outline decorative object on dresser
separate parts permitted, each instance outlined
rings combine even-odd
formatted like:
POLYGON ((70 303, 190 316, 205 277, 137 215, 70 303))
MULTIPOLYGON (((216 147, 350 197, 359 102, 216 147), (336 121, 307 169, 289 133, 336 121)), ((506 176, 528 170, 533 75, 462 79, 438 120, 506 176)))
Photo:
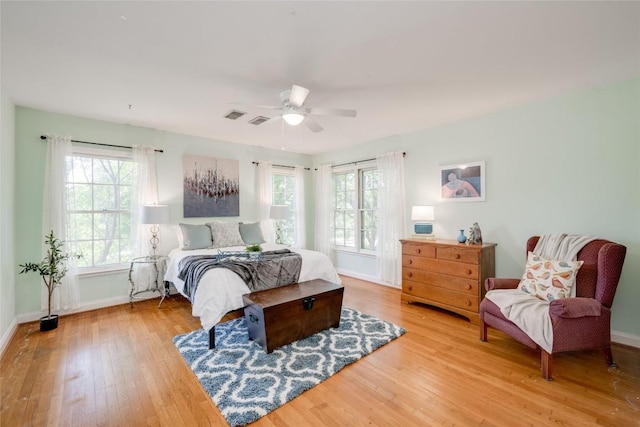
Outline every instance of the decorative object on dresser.
POLYGON ((159 224, 168 224, 170 219, 169 214, 169 209, 168 205, 145 205, 141 207, 140 214, 140 223, 151 225, 150 230, 152 236, 150 240, 150 256, 154 257, 158 255, 157 247, 159 243, 159 239, 158 235, 159 231, 159 224))
POLYGON ((474 324, 479 324, 479 305, 485 291, 482 284, 487 277, 492 277, 495 273, 495 244, 491 243, 469 246, 461 245, 455 241, 442 240, 426 241, 414 239, 402 239, 402 288, 401 301, 407 303, 421 303, 439 307, 466 317, 474 324))
POLYGON ((464 233, 464 229, 460 229, 459 231, 459 235, 457 237, 457 241, 460 243, 465 243, 467 240, 467 238, 465 234, 464 233))
POLYGON ((215 350, 209 350, 207 333, 202 329, 174 337, 173 342, 184 359, 222 414, 231 426, 243 426, 252 422, 283 405, 305 391, 324 381, 348 365, 355 362, 404 334, 406 330, 396 325, 346 307, 342 309, 339 328, 330 328, 267 353, 255 342, 248 339, 247 323, 244 316, 218 325, 219 341, 215 350))
POLYGON ((411 219, 415 221, 413 238, 428 239, 434 239, 435 237, 433 233, 433 223, 435 220, 434 206, 413 206, 412 209, 411 219))
POLYGON ((270 219, 274 220, 276 227, 276 244, 282 244, 282 221, 288 220, 289 214, 289 210, 288 206, 284 205, 272 205, 270 208, 270 219))
POLYGON ((469 238, 467 240, 467 244, 470 245, 482 244, 483 241, 481 231, 479 226, 477 222, 475 222, 470 228, 469 234, 470 234, 469 238))

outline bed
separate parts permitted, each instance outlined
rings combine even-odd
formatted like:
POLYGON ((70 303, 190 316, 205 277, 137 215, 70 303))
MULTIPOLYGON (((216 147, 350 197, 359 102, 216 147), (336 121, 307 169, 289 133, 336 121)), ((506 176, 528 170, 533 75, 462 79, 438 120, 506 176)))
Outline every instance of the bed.
MULTIPOLYGON (((221 321, 226 314, 244 307, 242 296, 251 292, 243 280, 235 273, 228 269, 219 268, 208 271, 202 276, 192 301, 192 315, 199 318, 202 326, 210 334, 210 348, 214 347, 214 326, 221 321)), ((263 243, 262 247, 263 251, 269 251, 283 249, 288 249, 301 255, 302 261, 299 278, 299 282, 317 279, 321 279, 340 284, 341 280, 337 274, 333 265, 327 256, 319 252, 303 249, 295 249, 273 243, 263 243)), ((174 249, 168 254, 169 259, 165 276, 165 280, 173 283, 178 292, 189 299, 184 290, 184 283, 179 277, 179 264, 182 259, 189 256, 206 255, 215 255, 222 251, 244 251, 246 246, 234 246, 214 249, 200 249, 190 250, 174 249)))

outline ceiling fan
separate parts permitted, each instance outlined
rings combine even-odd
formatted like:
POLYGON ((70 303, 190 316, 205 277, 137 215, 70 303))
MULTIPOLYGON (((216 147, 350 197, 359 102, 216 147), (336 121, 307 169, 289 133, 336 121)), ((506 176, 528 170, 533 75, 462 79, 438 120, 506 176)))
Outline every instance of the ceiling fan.
POLYGON ((258 107, 271 109, 281 111, 281 113, 263 122, 260 126, 283 119, 288 124, 292 126, 296 126, 304 122, 307 127, 317 133, 324 129, 309 115, 329 115, 347 117, 355 117, 357 112, 350 109, 335 109, 311 107, 304 107, 304 103, 309 93, 309 89, 296 85, 292 85, 292 89, 280 92, 280 97, 281 105, 277 107, 276 106, 256 105, 258 107))

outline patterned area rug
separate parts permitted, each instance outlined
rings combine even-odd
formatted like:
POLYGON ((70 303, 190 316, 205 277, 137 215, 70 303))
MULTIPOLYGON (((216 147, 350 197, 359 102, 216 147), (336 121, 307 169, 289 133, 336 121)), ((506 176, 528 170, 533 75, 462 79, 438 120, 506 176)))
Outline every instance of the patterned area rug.
POLYGON ((332 328, 275 350, 267 355, 260 346, 249 339, 245 319, 239 318, 216 326, 216 349, 208 350, 208 334, 203 329, 174 337, 174 343, 205 389, 231 426, 241 426, 251 423, 328 378, 343 368, 405 333, 403 328, 343 306, 339 328, 332 328))

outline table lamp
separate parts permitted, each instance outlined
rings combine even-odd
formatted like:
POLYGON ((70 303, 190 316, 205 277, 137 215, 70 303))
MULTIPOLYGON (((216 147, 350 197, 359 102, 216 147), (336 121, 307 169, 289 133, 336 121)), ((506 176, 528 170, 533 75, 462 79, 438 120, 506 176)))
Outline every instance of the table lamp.
POLYGON ((415 221, 414 230, 413 238, 434 239, 435 237, 433 233, 433 222, 435 221, 434 206, 413 206, 412 209, 411 219, 415 221))
POLYGON ((282 238, 281 221, 288 219, 289 215, 289 210, 288 206, 284 205, 272 205, 270 208, 270 219, 273 219, 276 225, 276 244, 282 244, 282 238))
POLYGON ((140 220, 141 224, 151 224, 150 231, 152 235, 150 242, 151 249, 150 255, 153 259, 158 255, 157 251, 159 240, 158 234, 159 230, 159 224, 164 224, 169 223, 169 205, 145 205, 141 207, 140 216, 140 220))

